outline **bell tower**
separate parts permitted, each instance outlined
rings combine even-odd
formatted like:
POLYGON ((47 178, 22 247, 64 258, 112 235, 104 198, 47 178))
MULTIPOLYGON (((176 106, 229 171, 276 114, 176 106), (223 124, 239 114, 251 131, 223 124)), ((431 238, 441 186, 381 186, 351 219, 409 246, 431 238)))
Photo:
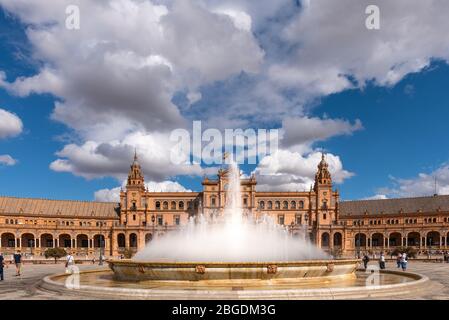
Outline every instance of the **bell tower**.
POLYGON ((330 173, 328 164, 325 158, 325 154, 323 152, 322 158, 317 168, 318 168, 315 178, 314 190, 316 199, 316 218, 317 225, 327 225, 331 224, 335 219, 335 214, 333 214, 335 208, 334 193, 332 190, 332 178, 330 173))
POLYGON ((146 191, 142 169, 138 160, 137 153, 135 150, 134 159, 130 167, 125 191, 120 191, 121 215, 121 223, 132 226, 137 226, 142 224, 145 220, 145 213, 148 207, 146 191))

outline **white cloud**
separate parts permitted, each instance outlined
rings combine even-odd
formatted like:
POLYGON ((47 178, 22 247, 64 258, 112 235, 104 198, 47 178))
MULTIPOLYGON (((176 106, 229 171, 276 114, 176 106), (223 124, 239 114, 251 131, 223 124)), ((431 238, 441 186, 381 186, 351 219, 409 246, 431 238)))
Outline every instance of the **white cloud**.
MULTIPOLYGON (((262 159, 255 171, 256 177, 258 182, 257 189, 261 191, 275 190, 284 191, 308 191, 313 184, 315 175, 317 171, 317 166, 321 160, 321 153, 315 151, 305 155, 287 150, 278 150, 277 152, 262 159)), ((326 154, 326 160, 329 165, 329 170, 332 176, 333 182, 338 184, 354 175, 354 174, 343 169, 342 163, 339 157, 332 154, 326 154)))
POLYGON ((444 164, 431 173, 420 173, 415 177, 407 179, 401 178, 390 177, 394 186, 390 188, 382 188, 378 190, 379 192, 387 195, 390 197, 405 197, 428 196, 435 194, 435 177, 437 180, 437 188, 436 192, 441 195, 449 195, 449 164, 444 164))
POLYGON ((0 139, 3 139, 9 137, 13 137, 18 135, 22 132, 23 128, 23 125, 21 120, 18 116, 13 113, 12 113, 0 108, 0 139))
MULTIPOLYGON (((192 192, 191 190, 187 189, 183 186, 177 182, 173 181, 168 181, 156 182, 152 181, 144 184, 150 192, 192 192)), ((121 187, 117 187, 110 189, 103 189, 96 191, 94 195, 95 201, 106 202, 120 202, 120 193, 121 187)), ((123 182, 123 188, 126 184, 126 182, 123 182)))
POLYGON ((17 163, 17 160, 13 158, 9 155, 0 155, 0 165, 13 166, 17 163))
POLYGON ((376 195, 369 197, 364 198, 361 200, 383 200, 388 199, 388 196, 383 194, 376 194, 376 195))

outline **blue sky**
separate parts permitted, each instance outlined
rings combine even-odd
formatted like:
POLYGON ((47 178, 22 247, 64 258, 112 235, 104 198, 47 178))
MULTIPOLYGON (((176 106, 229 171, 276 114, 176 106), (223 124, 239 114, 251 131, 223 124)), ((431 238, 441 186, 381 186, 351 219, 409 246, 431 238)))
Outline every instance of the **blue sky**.
MULTIPOLYGON (((246 174, 256 173, 262 190, 300 190, 309 187, 320 151, 327 152, 343 199, 379 198, 429 195, 433 193, 433 179, 438 176, 438 193, 449 193, 448 143, 449 92, 446 88, 449 81, 449 48, 447 35, 420 43, 420 30, 441 29, 443 19, 430 19, 416 11, 399 10, 401 14, 420 18, 422 25, 405 26, 404 34, 395 27, 394 15, 400 8, 379 0, 385 14, 385 28, 373 35, 362 28, 356 30, 350 25, 341 30, 331 30, 323 22, 328 12, 335 12, 331 2, 319 1, 309 16, 302 15, 310 8, 294 1, 262 2, 258 8, 245 1, 229 1, 228 6, 218 6, 216 1, 167 1, 147 2, 151 7, 140 7, 140 1, 122 0, 123 8, 102 8, 90 1, 75 1, 88 15, 81 15, 81 32, 75 35, 64 29, 65 5, 31 4, 24 0, 14 1, 0 0, 0 73, 0 109, 17 116, 24 126, 19 133, 4 133, 0 122, 0 154, 15 159, 15 164, 0 164, 0 195, 62 199, 113 200, 127 172, 134 148, 138 150, 150 187, 159 190, 200 190, 202 176, 211 172, 195 166, 177 167, 170 164, 164 146, 167 133, 178 127, 191 127, 192 120, 201 120, 206 128, 278 128, 299 143, 281 141, 280 157, 272 156, 255 166, 243 165, 246 174), (159 34, 148 34, 148 15, 153 15, 161 27, 173 33, 166 40, 159 34), (123 20, 135 19, 136 25, 121 27, 114 14, 121 10, 123 20), (189 22, 206 20, 211 31, 203 32, 203 27, 189 22), (138 17, 124 4, 137 6, 143 17, 138 17), (275 179, 259 175, 261 167, 269 170, 275 179), (144 45, 125 35, 144 36, 144 45), (95 11, 102 9, 103 20, 94 21, 95 11), (359 34, 352 37, 340 36, 349 30, 359 34), (299 124, 288 130, 287 119, 299 124), (387 44, 393 49, 387 53, 380 50, 387 44), (230 33, 229 41, 220 40, 230 33), (69 42, 72 35, 78 43, 69 42)), ((354 12, 334 14, 356 21, 365 18, 355 4, 354 12)), ((432 12, 445 12, 436 3, 432 12)))

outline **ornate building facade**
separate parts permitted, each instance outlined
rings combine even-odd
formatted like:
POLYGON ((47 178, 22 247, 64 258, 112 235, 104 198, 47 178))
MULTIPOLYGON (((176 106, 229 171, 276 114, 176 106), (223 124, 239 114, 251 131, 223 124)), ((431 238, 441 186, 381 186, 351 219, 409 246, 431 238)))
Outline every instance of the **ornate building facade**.
MULTIPOLYGON (((178 229, 192 217, 200 215, 221 215, 226 202, 228 180, 226 170, 219 170, 216 180, 204 178, 202 192, 149 192, 145 187, 143 173, 136 155, 129 171, 126 189, 121 191, 119 203, 72 201, 0 197, 0 232, 1 240, 0 251, 7 254, 20 250, 34 257, 40 257, 47 248, 62 247, 78 255, 93 257, 103 252, 107 256, 118 256, 126 252, 134 252, 151 243, 153 237, 178 229)), ((313 188, 304 192, 264 192, 256 191, 257 182, 254 176, 241 180, 243 213, 258 216, 269 215, 286 228, 296 237, 306 237, 324 250, 345 256, 352 256, 362 251, 379 252, 389 252, 397 247, 411 246, 422 252, 449 249, 449 196, 439 196, 382 200, 340 201, 339 194, 333 187, 331 174, 324 156, 318 165, 313 188)))

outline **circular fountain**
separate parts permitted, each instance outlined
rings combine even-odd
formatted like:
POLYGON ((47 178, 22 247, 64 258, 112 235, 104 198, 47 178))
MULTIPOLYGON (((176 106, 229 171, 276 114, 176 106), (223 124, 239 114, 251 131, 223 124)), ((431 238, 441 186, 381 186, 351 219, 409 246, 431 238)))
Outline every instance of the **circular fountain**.
POLYGON ((216 217, 199 216, 191 219, 184 228, 155 239, 131 260, 108 260, 110 270, 91 271, 83 272, 79 276, 67 275, 58 275, 45 278, 42 286, 46 289, 99 297, 160 299, 317 299, 380 297, 411 292, 421 287, 428 279, 419 275, 389 271, 365 272, 357 271, 359 260, 335 260, 304 237, 293 237, 286 228, 277 224, 269 216, 255 217, 245 214, 242 209, 240 185, 240 172, 236 163, 231 163, 227 172, 229 182, 226 204, 223 215, 216 217))

